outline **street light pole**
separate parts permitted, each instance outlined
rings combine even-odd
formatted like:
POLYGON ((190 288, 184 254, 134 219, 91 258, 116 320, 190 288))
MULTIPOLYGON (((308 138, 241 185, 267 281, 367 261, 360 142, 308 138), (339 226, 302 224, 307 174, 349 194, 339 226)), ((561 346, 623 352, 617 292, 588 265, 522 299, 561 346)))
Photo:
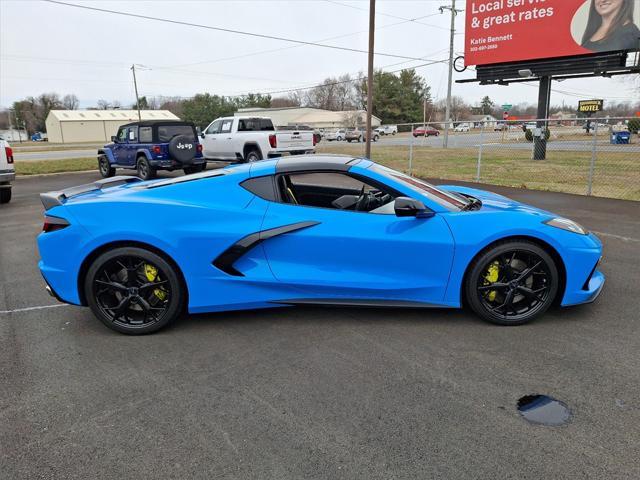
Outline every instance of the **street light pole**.
POLYGON ((372 120, 373 98, 373 85, 374 63, 374 43, 375 21, 375 0, 370 0, 369 15, 369 35, 368 58, 367 94, 366 128, 365 137, 366 138, 365 153, 365 158, 371 158, 371 136, 372 120))
POLYGON ((452 81, 453 73, 454 51, 455 20, 456 14, 463 11, 461 10, 456 10, 455 5, 455 0, 452 0, 451 6, 443 6, 439 7, 440 12, 444 14, 444 10, 451 10, 450 41, 449 57, 448 78, 448 86, 446 103, 444 141, 443 147, 448 148, 448 141, 451 111, 452 81))
POLYGON ((132 73, 133 71, 133 76, 134 86, 136 98, 136 104, 139 121, 141 121, 140 104, 137 85, 136 76, 135 65, 134 63, 131 67, 132 73))

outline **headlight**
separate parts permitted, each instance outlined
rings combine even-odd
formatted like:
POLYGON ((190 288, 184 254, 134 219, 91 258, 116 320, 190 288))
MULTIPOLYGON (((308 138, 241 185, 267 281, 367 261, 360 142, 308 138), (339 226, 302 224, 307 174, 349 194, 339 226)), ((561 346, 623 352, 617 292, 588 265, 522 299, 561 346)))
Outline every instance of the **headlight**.
POLYGON ((587 230, 577 223, 571 220, 564 218, 560 217, 556 217, 545 222, 544 223, 550 226, 558 228, 575 233, 585 235, 589 234, 587 230))

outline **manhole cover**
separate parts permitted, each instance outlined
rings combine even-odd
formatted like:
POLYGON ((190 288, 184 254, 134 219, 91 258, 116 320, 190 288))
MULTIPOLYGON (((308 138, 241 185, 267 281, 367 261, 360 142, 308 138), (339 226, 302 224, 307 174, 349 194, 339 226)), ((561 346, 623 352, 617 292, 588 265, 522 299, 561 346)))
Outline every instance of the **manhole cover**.
POLYGON ((569 420, 571 416, 571 411, 564 403, 546 395, 527 395, 519 399, 517 406, 520 413, 526 420, 532 423, 550 426, 558 426, 566 424, 569 420))

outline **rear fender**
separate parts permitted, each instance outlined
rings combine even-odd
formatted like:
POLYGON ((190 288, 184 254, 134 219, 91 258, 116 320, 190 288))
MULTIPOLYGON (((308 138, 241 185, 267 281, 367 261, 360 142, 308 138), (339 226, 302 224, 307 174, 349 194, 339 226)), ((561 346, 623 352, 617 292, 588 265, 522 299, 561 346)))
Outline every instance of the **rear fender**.
POLYGON ((147 160, 153 160, 154 158, 153 154, 146 148, 141 148, 136 151, 136 159, 143 155, 144 155, 147 160))
POLYGON ((254 149, 258 150, 258 151, 263 159, 265 158, 265 157, 259 144, 255 142, 246 142, 243 148, 243 159, 246 159, 247 152, 254 149))

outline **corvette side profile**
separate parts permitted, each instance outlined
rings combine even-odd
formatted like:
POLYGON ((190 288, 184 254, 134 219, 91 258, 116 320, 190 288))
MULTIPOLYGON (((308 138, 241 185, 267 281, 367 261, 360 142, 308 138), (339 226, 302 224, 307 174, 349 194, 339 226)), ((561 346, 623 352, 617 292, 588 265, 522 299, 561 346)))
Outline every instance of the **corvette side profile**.
POLYGON ((467 306, 483 319, 501 325, 521 325, 541 315, 552 305, 570 306, 594 301, 602 289, 605 277, 597 268, 603 250, 600 241, 575 222, 487 191, 457 186, 435 186, 360 157, 311 155, 270 159, 175 178, 147 181, 132 177, 115 177, 62 191, 41 194, 45 212, 43 232, 39 236, 40 268, 50 293, 63 302, 86 306, 108 327, 128 335, 155 332, 183 314, 302 305, 331 305, 372 307, 453 308, 467 306))

